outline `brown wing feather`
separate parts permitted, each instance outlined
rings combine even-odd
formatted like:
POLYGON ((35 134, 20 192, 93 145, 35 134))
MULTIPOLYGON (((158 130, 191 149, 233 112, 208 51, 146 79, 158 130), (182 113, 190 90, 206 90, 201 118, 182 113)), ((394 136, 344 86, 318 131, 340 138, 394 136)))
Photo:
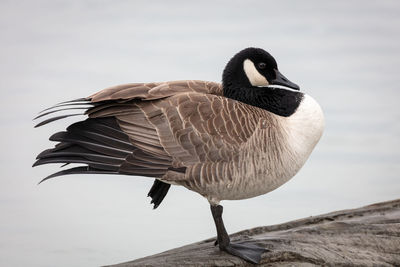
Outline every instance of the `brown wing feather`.
POLYGON ((174 168, 184 167, 199 163, 223 161, 229 161, 252 134, 259 118, 259 109, 253 107, 222 96, 222 87, 219 83, 203 81, 193 81, 187 80, 156 83, 135 83, 115 86, 101 91, 86 99, 94 105, 85 112, 91 118, 101 118, 114 117, 122 131, 129 136, 129 141, 136 147, 148 154, 161 159, 171 160, 174 168))
MULTIPOLYGON (((44 164, 54 162, 74 162, 88 164, 88 167, 79 167, 59 172, 49 177, 77 173, 119 173, 157 177, 168 183, 174 183, 183 185, 202 194, 207 194, 207 185, 226 179, 232 179, 232 165, 240 149, 252 136, 261 117, 267 116, 263 110, 223 97, 221 84, 212 82, 198 81, 174 81, 159 83, 140 83, 120 85, 103 90, 85 99, 79 99, 79 105, 92 105, 86 112, 90 118, 80 126, 78 133, 62 133, 56 136, 67 146, 61 154, 58 148, 42 154, 43 159, 39 157, 38 164, 44 164), (124 147, 131 144, 133 148, 127 151, 124 147), (100 125, 104 133, 96 133, 100 125), (116 133, 123 141, 114 139, 116 133), (69 148, 71 142, 77 146, 69 148), (124 146, 122 151, 119 146, 124 146)), ((157 206, 161 202, 169 187, 161 182, 156 182, 149 194, 157 206)), ((51 109, 66 105, 62 103, 51 109)), ((67 105, 76 105, 74 100, 67 105)))
POLYGON ((92 95, 88 98, 93 102, 97 102, 115 100, 129 100, 134 99, 149 100, 160 99, 184 92, 197 92, 218 95, 222 95, 222 84, 208 81, 188 80, 183 80, 181 81, 160 82, 152 83, 133 83, 115 86, 100 91, 92 95))
POLYGON ((252 134, 260 116, 258 109, 230 99, 215 95, 193 92, 185 92, 157 100, 149 101, 134 100, 124 103, 105 104, 103 110, 100 106, 88 111, 90 117, 114 116, 122 130, 129 136, 132 143, 144 151, 153 155, 166 158, 173 158, 173 167, 179 167, 208 162, 227 161, 233 157, 240 147, 252 134))
POLYGON ((149 104, 142 102, 138 104, 144 112, 149 120, 156 128, 161 144, 168 153, 171 156, 184 166, 202 162, 213 162, 232 159, 233 156, 252 134, 259 119, 258 109, 236 101, 219 96, 197 93, 183 93, 149 104), (154 114, 156 110, 161 114, 155 117, 148 114, 154 114), (240 126, 234 124, 238 122, 242 122, 240 126))

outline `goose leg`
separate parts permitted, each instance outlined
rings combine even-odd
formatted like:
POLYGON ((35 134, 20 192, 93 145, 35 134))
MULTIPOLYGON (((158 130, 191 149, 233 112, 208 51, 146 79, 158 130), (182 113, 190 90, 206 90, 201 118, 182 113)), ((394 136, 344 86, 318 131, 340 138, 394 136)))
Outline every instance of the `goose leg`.
POLYGON ((230 254, 237 256, 245 260, 256 264, 260 262, 262 253, 267 250, 263 248, 255 245, 249 244, 239 244, 231 243, 223 222, 222 217, 223 207, 220 205, 211 205, 211 210, 214 220, 216 226, 217 234, 217 239, 216 244, 218 244, 220 249, 221 250, 225 251, 230 254))

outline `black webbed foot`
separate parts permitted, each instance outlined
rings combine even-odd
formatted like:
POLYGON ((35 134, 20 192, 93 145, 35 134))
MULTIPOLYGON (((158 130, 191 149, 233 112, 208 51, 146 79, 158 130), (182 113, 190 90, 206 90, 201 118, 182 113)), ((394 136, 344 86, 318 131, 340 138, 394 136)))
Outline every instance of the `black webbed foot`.
POLYGON ((219 249, 225 251, 230 254, 241 258, 247 261, 252 263, 257 264, 260 262, 262 254, 267 250, 263 248, 253 244, 245 243, 230 243, 226 246, 219 249))

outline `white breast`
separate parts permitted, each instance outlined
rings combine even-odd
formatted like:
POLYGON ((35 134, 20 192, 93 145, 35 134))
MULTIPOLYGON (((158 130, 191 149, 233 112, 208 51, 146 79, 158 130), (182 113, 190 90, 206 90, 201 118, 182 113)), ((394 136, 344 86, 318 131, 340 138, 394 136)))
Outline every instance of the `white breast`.
POLYGON ((309 95, 304 95, 303 99, 295 113, 289 117, 286 118, 281 122, 286 129, 288 136, 288 144, 302 166, 309 156, 321 137, 325 126, 323 113, 319 104, 309 95))

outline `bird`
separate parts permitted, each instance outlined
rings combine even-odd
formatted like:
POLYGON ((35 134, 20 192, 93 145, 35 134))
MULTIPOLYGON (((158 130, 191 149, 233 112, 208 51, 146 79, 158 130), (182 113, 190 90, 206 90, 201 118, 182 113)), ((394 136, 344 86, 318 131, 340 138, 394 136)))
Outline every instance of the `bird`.
POLYGON ((324 129, 324 116, 320 105, 309 95, 300 91, 300 87, 288 79, 279 71, 277 63, 273 56, 262 48, 248 47, 235 54, 227 63, 222 74, 222 83, 208 81, 192 80, 124 84, 104 89, 87 97, 59 103, 41 112, 35 119, 42 119, 35 128, 71 116, 86 115, 85 119, 69 125, 65 130, 52 135, 49 140, 57 142, 55 146, 40 153, 33 166, 56 163, 75 166, 49 175, 39 183, 58 176, 77 174, 105 174, 139 176, 154 178, 154 182, 148 194, 155 209, 159 206, 172 186, 182 186, 201 195, 209 202, 217 233, 216 244, 220 250, 252 263, 259 263, 263 254, 267 249, 254 244, 242 242, 231 242, 222 218, 223 208, 220 201, 246 199, 265 194, 281 186, 293 177, 305 163, 321 137, 324 129), (62 111, 68 114, 59 115, 62 111), (76 114, 75 110, 83 111, 76 114))

